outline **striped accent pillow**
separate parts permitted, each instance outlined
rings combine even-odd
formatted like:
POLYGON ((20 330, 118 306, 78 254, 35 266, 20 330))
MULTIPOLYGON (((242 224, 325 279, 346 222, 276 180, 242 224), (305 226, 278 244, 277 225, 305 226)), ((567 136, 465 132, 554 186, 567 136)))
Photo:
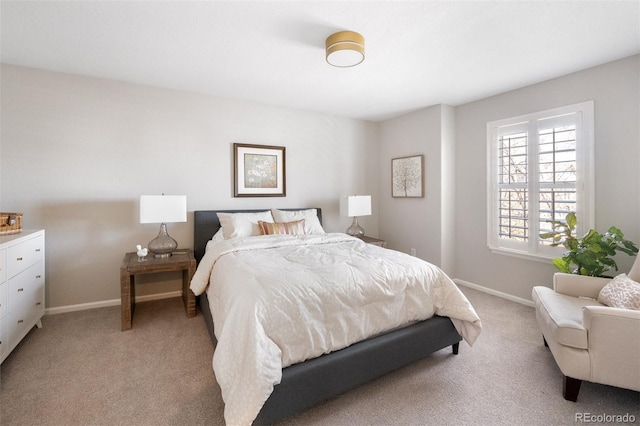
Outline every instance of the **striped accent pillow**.
POLYGON ((263 235, 305 235, 305 225, 304 227, 305 219, 300 220, 291 222, 283 222, 271 223, 262 221, 258 221, 262 234, 263 235))

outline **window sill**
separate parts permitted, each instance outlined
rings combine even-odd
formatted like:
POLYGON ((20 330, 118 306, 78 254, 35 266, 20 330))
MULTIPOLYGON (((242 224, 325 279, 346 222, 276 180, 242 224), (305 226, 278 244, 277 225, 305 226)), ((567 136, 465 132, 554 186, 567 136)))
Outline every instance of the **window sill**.
POLYGON ((534 254, 526 251, 489 246, 488 248, 492 253, 502 255, 508 256, 550 264, 552 259, 562 256, 562 253, 555 255, 539 253, 534 254))

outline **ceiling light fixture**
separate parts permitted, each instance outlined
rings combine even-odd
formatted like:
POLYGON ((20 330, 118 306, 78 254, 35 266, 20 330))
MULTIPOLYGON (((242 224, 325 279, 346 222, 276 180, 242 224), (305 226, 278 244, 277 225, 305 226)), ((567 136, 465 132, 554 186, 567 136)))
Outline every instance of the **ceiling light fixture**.
POLYGON ((342 31, 333 34, 326 39, 326 60, 330 65, 338 67, 351 67, 360 64, 364 59, 364 37, 359 33, 351 31, 342 31))

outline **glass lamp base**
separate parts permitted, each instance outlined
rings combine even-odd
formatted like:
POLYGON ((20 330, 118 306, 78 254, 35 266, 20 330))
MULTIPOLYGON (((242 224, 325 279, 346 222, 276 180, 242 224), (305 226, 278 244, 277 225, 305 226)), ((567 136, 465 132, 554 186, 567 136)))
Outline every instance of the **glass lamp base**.
POLYGON ((178 245, 176 241, 168 235, 167 231, 166 224, 162 223, 160 229, 158 236, 156 238, 149 242, 148 247, 149 251, 153 252, 155 258, 166 258, 170 257, 173 251, 175 251, 178 245))
POLYGON ((358 218, 354 216, 352 224, 349 228, 347 228, 346 232, 348 235, 360 238, 360 237, 364 236, 365 232, 363 228, 358 224, 358 218))

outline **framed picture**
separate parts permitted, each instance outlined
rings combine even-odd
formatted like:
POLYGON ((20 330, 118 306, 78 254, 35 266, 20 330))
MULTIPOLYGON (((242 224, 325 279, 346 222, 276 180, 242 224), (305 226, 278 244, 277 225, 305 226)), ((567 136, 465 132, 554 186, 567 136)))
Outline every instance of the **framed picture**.
POLYGON ((255 145, 234 143, 234 173, 235 177, 234 192, 235 197, 271 197, 286 196, 285 157, 285 147, 255 145))
POLYGON ((392 197, 397 198, 415 198, 424 197, 424 155, 418 155, 391 159, 392 175, 392 197))

